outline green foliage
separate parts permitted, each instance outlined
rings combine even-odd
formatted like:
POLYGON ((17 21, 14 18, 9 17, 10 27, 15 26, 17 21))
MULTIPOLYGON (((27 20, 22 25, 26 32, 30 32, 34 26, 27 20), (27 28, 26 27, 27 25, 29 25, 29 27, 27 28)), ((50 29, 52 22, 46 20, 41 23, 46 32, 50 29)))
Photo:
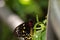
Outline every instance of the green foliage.
MULTIPOLYGON (((37 14, 36 18, 37 22, 34 26, 34 33, 32 39, 33 40, 46 40, 46 25, 44 25, 45 21, 44 19, 44 23, 39 21, 38 16, 37 14), (37 28, 37 25, 41 26, 37 28), (39 29, 38 30, 38 31, 35 30, 39 29)), ((46 23, 47 23, 47 22, 46 21, 46 23)))

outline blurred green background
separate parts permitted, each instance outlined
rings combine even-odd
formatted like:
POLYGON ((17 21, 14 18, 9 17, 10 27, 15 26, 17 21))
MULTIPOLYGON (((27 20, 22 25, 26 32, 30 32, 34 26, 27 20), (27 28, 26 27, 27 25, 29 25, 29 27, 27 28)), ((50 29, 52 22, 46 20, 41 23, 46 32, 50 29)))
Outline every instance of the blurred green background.
MULTIPOLYGON (((0 40, 19 40, 14 36, 13 32, 9 29, 9 27, 6 25, 6 23, 5 23, 0 19, 0 40)), ((48 9, 48 0, 34 0, 34 1, 37 1, 37 3, 38 3, 41 9, 39 10, 42 11, 42 13, 43 15, 46 15, 47 12, 47 9, 48 9)), ((10 1, 8 5, 10 4, 12 4, 11 2, 13 1, 13 0, 9 0, 10 1)), ((18 14, 19 13, 22 13, 18 11, 17 15, 19 15, 20 16, 20 14, 18 14)), ((37 11, 36 9, 35 11, 37 11)), ((23 19, 24 19, 24 16, 23 19)), ((18 8, 19 9, 19 7, 18 8)), ((43 17, 45 17, 43 16, 43 17)), ((7 1, 7 0, 6 0, 7 1)), ((15 1, 15 0, 14 0, 15 1)), ((32 1, 32 0, 31 0, 32 1)), ((12 9, 12 8, 11 8, 12 9)), ((23 15, 24 15, 24 14, 23 15)))

